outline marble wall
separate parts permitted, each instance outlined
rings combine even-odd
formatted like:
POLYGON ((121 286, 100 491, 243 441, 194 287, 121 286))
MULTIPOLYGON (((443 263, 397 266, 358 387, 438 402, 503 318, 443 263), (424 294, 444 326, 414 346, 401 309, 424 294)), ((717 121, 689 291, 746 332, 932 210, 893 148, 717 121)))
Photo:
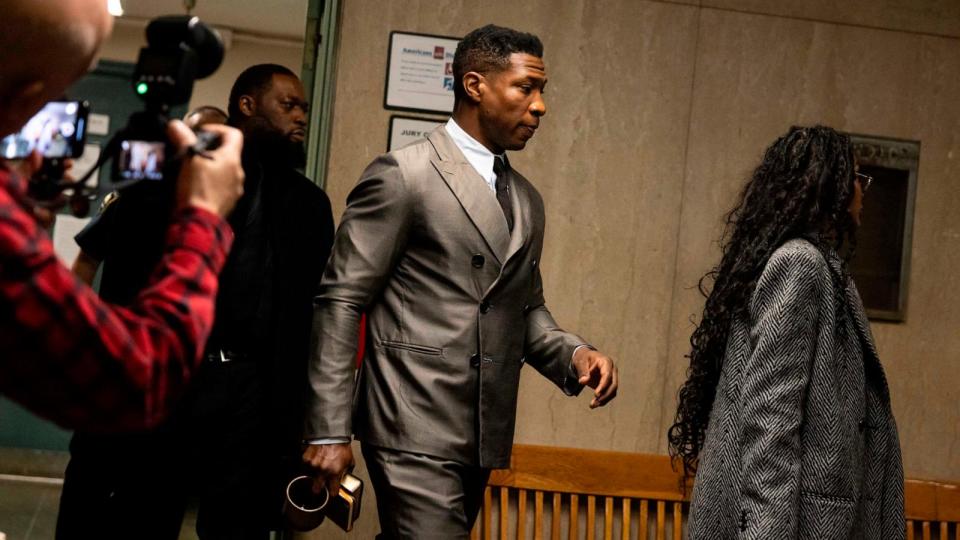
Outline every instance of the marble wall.
POLYGON ((901 324, 875 323, 873 327, 889 377, 895 413, 899 421, 907 476, 960 480, 960 308, 960 281, 955 270, 960 263, 960 100, 960 4, 951 0, 877 0, 774 2, 764 0, 614 1, 405 0, 401 1, 351 0, 343 3, 332 143, 327 188, 339 217, 347 193, 368 161, 386 148, 389 112, 381 107, 388 38, 391 29, 457 36, 489 21, 530 31, 542 37, 550 82, 547 91, 548 115, 527 150, 510 156, 514 165, 536 183, 546 201, 548 226, 543 265, 548 305, 563 326, 584 336, 617 359, 622 373, 620 397, 609 407, 590 412, 587 396, 570 400, 531 370, 524 370, 517 442, 653 453, 666 453, 665 431, 672 421, 676 392, 684 376, 689 334, 703 304, 695 283, 717 260, 721 218, 767 144, 793 124, 824 123, 845 131, 918 140, 922 146, 916 207, 907 320, 901 324))
MULTIPOLYGON (((899 422, 907 476, 960 479, 960 419, 957 362, 960 358, 960 316, 953 306, 959 298, 953 266, 960 263, 960 239, 955 211, 960 200, 958 152, 960 148, 960 106, 955 97, 960 89, 960 43, 957 39, 709 9, 701 12, 696 78, 684 187, 674 304, 671 332, 670 362, 684 353, 690 326, 683 317, 699 309, 703 300, 688 287, 718 255, 713 229, 764 146, 791 124, 824 123, 846 131, 921 141, 921 157, 916 204, 907 319, 903 324, 873 323, 873 329, 889 377, 895 413, 899 422)), ((673 414, 673 403, 664 402, 661 420, 666 426, 673 414)), ((675 389, 683 377, 683 369, 672 369, 670 387, 675 389)))

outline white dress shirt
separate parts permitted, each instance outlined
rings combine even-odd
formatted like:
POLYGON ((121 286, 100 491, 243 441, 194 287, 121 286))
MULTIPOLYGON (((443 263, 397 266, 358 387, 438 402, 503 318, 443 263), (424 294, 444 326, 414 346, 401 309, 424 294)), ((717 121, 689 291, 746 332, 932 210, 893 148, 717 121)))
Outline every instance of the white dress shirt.
POLYGON ((453 141, 476 171, 484 180, 493 193, 496 194, 496 175, 494 171, 494 159, 499 158, 505 160, 505 154, 496 155, 462 129, 451 117, 444 126, 453 141))

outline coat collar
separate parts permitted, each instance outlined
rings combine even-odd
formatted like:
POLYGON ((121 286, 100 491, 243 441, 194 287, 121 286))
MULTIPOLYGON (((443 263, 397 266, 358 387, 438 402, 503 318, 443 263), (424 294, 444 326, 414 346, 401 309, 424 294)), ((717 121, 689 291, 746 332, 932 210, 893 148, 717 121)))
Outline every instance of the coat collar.
POLYGON ((843 287, 845 305, 840 308, 845 309, 852 319, 852 323, 862 348, 865 371, 870 378, 874 379, 881 390, 884 400, 889 401, 889 389, 872 333, 870 323, 857 288, 854 281, 847 271, 844 261, 834 249, 827 247, 822 250, 832 273, 836 279, 837 284, 843 287))

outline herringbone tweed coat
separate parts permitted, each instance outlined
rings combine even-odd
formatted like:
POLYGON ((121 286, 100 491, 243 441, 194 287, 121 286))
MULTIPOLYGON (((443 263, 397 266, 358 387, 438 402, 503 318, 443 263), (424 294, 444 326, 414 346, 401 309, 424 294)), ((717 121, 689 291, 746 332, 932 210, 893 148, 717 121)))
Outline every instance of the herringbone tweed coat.
POLYGON ((807 240, 797 239, 785 243, 769 258, 756 287, 749 310, 749 319, 733 321, 692 495, 688 532, 689 540, 879 539, 896 540, 905 538, 902 464, 896 425, 891 412, 888 389, 858 292, 852 281, 843 280, 839 258, 832 252, 825 254, 807 240))

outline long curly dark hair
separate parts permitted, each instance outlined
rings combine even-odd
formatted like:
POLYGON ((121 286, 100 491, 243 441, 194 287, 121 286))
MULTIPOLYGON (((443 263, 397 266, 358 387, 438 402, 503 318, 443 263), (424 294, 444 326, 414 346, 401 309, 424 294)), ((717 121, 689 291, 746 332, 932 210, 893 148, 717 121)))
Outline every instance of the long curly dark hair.
POLYGON ((684 478, 688 479, 695 473, 719 379, 731 323, 736 317, 746 317, 750 298, 767 260, 778 247, 792 238, 803 237, 814 239, 820 249, 831 247, 840 251, 845 243, 852 246, 854 225, 848 211, 854 188, 855 170, 853 147, 848 136, 824 126, 795 127, 765 150, 763 159, 742 191, 737 204, 726 216, 726 229, 721 239, 722 255, 720 263, 699 280, 699 288, 706 301, 701 320, 690 339, 692 350, 688 356, 690 363, 686 381, 680 389, 677 413, 668 433, 670 452, 674 462, 682 461, 684 478), (707 292, 708 281, 714 282, 712 288, 707 292))

